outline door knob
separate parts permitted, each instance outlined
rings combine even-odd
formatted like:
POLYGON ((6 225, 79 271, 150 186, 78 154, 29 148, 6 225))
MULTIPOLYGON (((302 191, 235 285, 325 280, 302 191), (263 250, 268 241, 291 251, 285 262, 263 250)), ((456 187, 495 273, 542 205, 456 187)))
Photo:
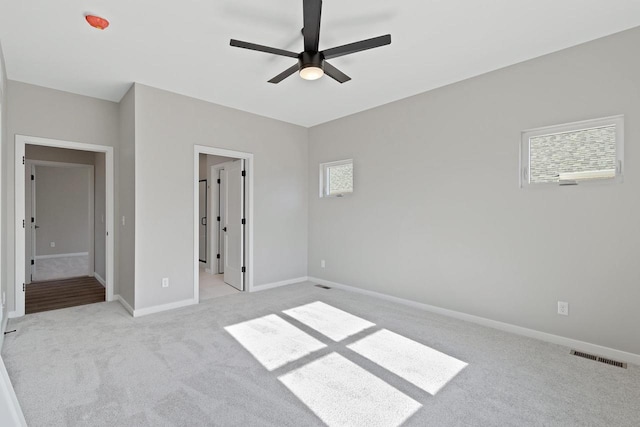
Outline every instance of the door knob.
POLYGON ((223 230, 225 232, 227 232, 227 227, 224 227, 223 230))
POLYGON ((41 227, 37 225, 36 225, 34 226, 36 230, 37 229, 41 227))

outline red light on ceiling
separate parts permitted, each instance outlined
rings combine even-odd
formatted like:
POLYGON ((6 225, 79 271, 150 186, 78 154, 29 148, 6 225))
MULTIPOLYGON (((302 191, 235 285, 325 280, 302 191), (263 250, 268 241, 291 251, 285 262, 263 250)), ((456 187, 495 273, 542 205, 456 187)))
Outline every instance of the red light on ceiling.
POLYGON ((109 25, 109 21, 101 17, 92 15, 87 15, 86 17, 86 21, 93 27, 102 30, 106 29, 109 25))

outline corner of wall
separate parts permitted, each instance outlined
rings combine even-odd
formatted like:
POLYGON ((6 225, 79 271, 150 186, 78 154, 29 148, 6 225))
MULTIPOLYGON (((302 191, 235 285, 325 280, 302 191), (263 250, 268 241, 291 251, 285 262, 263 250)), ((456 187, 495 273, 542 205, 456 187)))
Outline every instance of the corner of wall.
POLYGON ((115 235, 117 239, 116 273, 117 279, 115 293, 131 307, 135 309, 135 169, 135 97, 136 85, 134 82, 119 103, 119 142, 116 169, 118 178, 116 184, 116 225, 115 235))

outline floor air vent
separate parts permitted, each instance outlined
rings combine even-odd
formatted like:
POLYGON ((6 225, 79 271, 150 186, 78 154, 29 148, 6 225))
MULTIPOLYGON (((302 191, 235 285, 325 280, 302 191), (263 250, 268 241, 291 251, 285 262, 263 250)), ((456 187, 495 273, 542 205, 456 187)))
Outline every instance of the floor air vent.
POLYGON ((315 286, 320 288, 328 290, 329 289, 331 289, 331 287, 323 285, 317 284, 315 286))
POLYGON ((579 351, 575 350, 571 350, 571 354, 580 357, 592 360, 610 365, 626 369, 627 367, 627 363, 621 362, 611 359, 579 351))

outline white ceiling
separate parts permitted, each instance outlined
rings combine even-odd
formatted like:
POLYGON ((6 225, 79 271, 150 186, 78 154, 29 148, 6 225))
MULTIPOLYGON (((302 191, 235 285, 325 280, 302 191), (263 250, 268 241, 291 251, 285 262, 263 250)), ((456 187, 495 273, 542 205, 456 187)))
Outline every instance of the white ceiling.
POLYGON ((0 35, 10 79, 118 102, 133 81, 265 116, 305 126, 312 126, 506 66, 640 25, 640 0, 422 0, 388 1, 370 0, 324 0, 320 44, 322 49, 390 33, 393 44, 329 61, 354 79, 341 85, 327 77, 309 83, 294 75, 277 85, 266 83, 269 79, 295 63, 293 59, 229 47, 230 38, 296 51, 302 51, 302 0, 65 0, 0 0, 0 35), (83 21, 86 13, 98 14, 110 20, 112 25, 105 31, 94 30, 83 21))

